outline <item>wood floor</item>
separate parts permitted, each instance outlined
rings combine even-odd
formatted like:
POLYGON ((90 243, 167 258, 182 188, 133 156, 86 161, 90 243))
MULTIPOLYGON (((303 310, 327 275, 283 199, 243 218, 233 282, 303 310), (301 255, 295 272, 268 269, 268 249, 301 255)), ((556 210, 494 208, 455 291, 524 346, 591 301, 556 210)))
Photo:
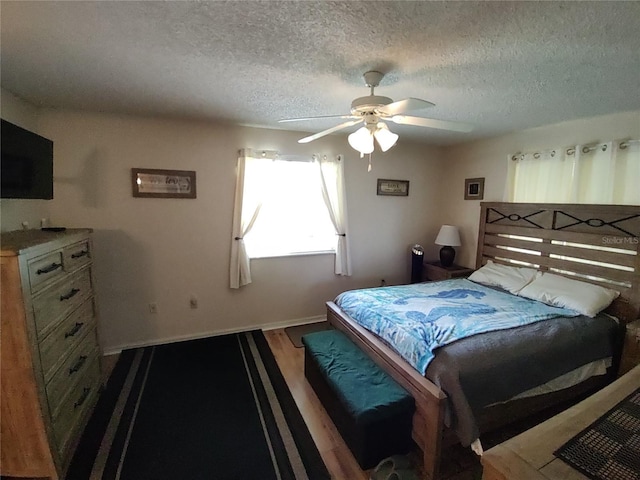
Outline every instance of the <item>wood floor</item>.
MULTIPOLYGON (((263 331, 290 390, 333 480, 370 480, 371 470, 365 471, 361 469, 304 376, 304 348, 296 348, 283 329, 263 331)), ((443 452, 442 475, 443 480, 479 480, 479 460, 470 450, 459 447, 443 452)), ((107 378, 119 356, 115 355, 102 358, 103 375, 107 378)), ((414 456, 415 463, 420 463, 420 455, 417 451, 414 456)))
MULTIPOLYGON (((371 470, 363 472, 354 458, 333 423, 304 376, 304 348, 296 348, 283 329, 263 331, 296 403, 304 419, 333 480, 370 480, 371 470)), ((440 476, 441 480, 480 480, 482 471, 478 457, 467 448, 454 446, 443 449, 440 476)), ((559 411, 553 410, 512 425, 501 430, 483 436, 483 446, 489 448, 510 438, 555 415, 559 411)), ((117 360, 118 355, 104 357, 102 362, 103 374, 106 380, 117 360)), ((413 459, 416 464, 421 462, 420 451, 413 453, 413 459)), ((11 478, 2 476, 1 480, 11 478)))
MULTIPOLYGON (((296 348, 283 329, 263 331, 291 392, 324 461, 331 475, 333 480, 369 480, 371 471, 362 471, 304 376, 304 348, 296 348)), ((470 450, 459 447, 452 447, 443 453, 441 477, 447 480, 474 480, 479 479, 481 469, 478 458, 470 450)), ((414 457, 415 463, 421 463, 421 454, 416 450, 414 457)))
POLYGON ((324 461, 333 479, 338 480, 369 480, 369 473, 360 469, 358 464, 354 458, 304 376, 304 348, 296 348, 291 342, 283 329, 264 331, 266 338, 276 359, 291 392, 324 461))

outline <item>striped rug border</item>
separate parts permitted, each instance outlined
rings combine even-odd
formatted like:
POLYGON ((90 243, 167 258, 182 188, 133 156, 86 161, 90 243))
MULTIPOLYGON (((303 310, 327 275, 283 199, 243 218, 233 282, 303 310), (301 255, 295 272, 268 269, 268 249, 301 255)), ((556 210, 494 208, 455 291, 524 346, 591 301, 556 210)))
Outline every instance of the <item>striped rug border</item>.
POLYGON ((253 337, 258 351, 268 373, 289 427, 295 433, 293 437, 310 480, 327 480, 331 478, 329 473, 290 390, 267 341, 261 330, 246 332, 253 337))
MULTIPOLYGON (((330 476, 262 331, 258 330, 228 335, 236 337, 245 362, 248 380, 252 383, 257 406, 264 421, 265 440, 270 444, 277 478, 281 480, 329 480, 330 476)), ((143 393, 147 374, 152 364, 154 347, 143 347, 122 352, 101 396, 72 460, 66 480, 117 480, 126 454, 127 442, 134 425, 137 408, 143 393)))
POLYGON ((125 409, 127 401, 140 365, 143 355, 143 350, 136 350, 134 356, 131 367, 125 380, 120 394, 114 407, 113 413, 109 422, 106 427, 104 436, 98 450, 89 479, 94 480, 102 479, 109 453, 112 448, 119 424, 125 409))
POLYGON ((118 421, 118 426, 105 462, 105 466, 102 474, 101 479, 106 479, 113 480, 117 478, 130 430, 132 427, 137 404, 144 386, 144 381, 151 362, 154 347, 147 347, 142 350, 143 354, 131 388, 126 398, 126 402, 121 416, 118 421))

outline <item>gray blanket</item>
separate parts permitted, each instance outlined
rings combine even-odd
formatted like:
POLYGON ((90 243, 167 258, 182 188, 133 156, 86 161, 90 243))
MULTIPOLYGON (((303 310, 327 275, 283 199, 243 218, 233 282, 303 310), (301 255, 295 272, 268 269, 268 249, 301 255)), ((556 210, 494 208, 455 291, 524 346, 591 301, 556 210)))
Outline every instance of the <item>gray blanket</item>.
POLYGON ((449 410, 447 419, 464 446, 468 446, 479 437, 479 430, 473 413, 492 403, 505 401, 516 395, 547 382, 587 363, 612 356, 615 348, 618 325, 609 316, 601 315, 594 318, 580 317, 552 319, 517 328, 481 334, 459 340, 438 350, 426 373, 427 377, 449 396, 449 410))

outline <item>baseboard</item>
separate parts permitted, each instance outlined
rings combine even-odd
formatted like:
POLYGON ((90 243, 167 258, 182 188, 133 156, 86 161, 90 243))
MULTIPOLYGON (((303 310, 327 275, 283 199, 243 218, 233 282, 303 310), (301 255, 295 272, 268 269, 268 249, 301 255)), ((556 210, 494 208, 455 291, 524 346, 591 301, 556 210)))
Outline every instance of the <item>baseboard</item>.
POLYGON ((281 328, 319 322, 327 320, 326 315, 318 315, 320 316, 307 317, 300 319, 291 320, 282 322, 278 322, 265 325, 259 327, 264 331, 272 330, 281 328))
POLYGON ((103 351, 103 356, 115 355, 120 354, 122 350, 160 345, 184 341, 192 340, 242 332, 259 329, 265 331, 318 322, 326 320, 326 315, 320 315, 318 316, 308 317, 264 324, 246 326, 238 328, 234 328, 197 333, 164 338, 124 344, 109 348, 103 351))

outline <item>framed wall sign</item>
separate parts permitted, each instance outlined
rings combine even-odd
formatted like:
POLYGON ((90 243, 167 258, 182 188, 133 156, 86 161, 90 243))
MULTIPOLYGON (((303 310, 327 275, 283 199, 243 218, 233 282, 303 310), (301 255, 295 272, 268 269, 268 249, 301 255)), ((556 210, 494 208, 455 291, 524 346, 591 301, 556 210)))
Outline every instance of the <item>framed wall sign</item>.
POLYGON ((408 196, 409 192, 409 181, 403 180, 381 179, 377 179, 377 195, 402 196, 408 196))
POLYGON ((133 197, 170 198, 196 198, 196 171, 131 168, 133 197))
POLYGON ((464 200, 483 200, 484 194, 484 185, 485 177, 481 178, 475 178, 465 179, 465 193, 464 200))

